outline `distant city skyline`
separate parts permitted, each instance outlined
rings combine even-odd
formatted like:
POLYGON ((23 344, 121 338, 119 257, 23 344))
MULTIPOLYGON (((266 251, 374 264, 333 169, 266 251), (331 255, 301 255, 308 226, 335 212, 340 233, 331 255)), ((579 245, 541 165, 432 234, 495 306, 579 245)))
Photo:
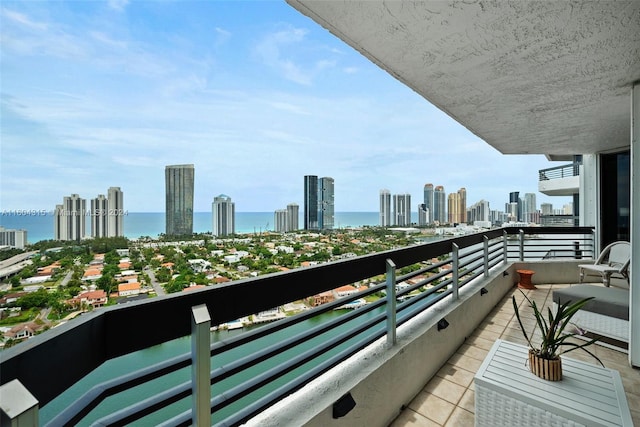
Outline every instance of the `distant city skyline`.
POLYGON ((124 1, 84 2, 71 1, 33 2, 5 0, 0 6, 2 22, 2 96, 1 109, 0 207, 5 210, 50 209, 65 194, 97 195, 103 192, 105 181, 127 192, 127 209, 132 212, 164 212, 163 167, 168 164, 193 164, 202 178, 195 182, 193 208, 199 212, 209 211, 213 194, 232 194, 239 212, 272 212, 293 201, 302 205, 299 178, 321 163, 323 173, 341 183, 336 191, 336 211, 378 211, 378 189, 386 187, 420 201, 425 181, 450 189, 466 187, 469 200, 487 199, 493 207, 503 206, 505 193, 514 187, 523 193, 536 193, 539 201, 563 205, 563 201, 537 193, 538 170, 559 165, 540 155, 502 155, 380 68, 283 2, 128 2, 124 1))

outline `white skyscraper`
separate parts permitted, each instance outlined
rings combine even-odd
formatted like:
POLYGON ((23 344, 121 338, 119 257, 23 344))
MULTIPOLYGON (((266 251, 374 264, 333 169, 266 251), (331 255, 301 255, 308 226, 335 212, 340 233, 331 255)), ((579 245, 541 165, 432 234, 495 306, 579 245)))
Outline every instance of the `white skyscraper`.
POLYGON ((275 232, 289 232, 294 231, 298 229, 299 217, 299 207, 296 203, 291 203, 287 205, 286 209, 279 209, 274 212, 274 216, 275 232))
POLYGON ((235 205, 227 195, 222 194, 214 198, 212 205, 213 227, 213 235, 218 236, 225 236, 235 234, 235 205))
POLYGON ((380 192, 380 200, 379 223, 381 227, 387 227, 391 226, 392 222, 391 217, 391 195, 388 189, 381 189, 380 192))
POLYGON ((107 219, 108 209, 108 200, 102 193, 97 197, 91 200, 90 212, 91 224, 91 238, 101 238, 108 237, 108 223, 107 219))
POLYGON ((299 229, 299 205, 295 203, 288 204, 286 209, 287 211, 286 222, 287 220, 286 227, 286 231, 295 231, 299 229))
POLYGON ((56 205, 56 209, 54 213, 54 240, 74 240, 79 241, 85 237, 86 219, 86 200, 81 198, 77 193, 70 196, 64 197, 62 205, 56 205))
POLYGON ((123 199, 123 193, 119 187, 110 187, 107 194, 108 202, 108 208, 107 219, 108 223, 107 228, 107 237, 119 237, 124 236, 124 218, 126 211, 124 210, 123 199))
POLYGON ((535 214, 537 210, 536 199, 536 193, 525 193, 523 203, 523 220, 526 222, 534 222, 535 214))
POLYGON ((282 233, 287 232, 287 209, 279 209, 274 212, 274 228, 275 232, 282 233))
POLYGON ((394 225, 403 227, 411 224, 411 212, 410 208, 411 204, 411 194, 394 194, 393 197, 394 224, 394 225))
POLYGON ((428 209, 426 204, 424 203, 420 203, 422 204, 418 204, 418 225, 421 226, 425 226, 430 223, 429 222, 429 209, 428 209))

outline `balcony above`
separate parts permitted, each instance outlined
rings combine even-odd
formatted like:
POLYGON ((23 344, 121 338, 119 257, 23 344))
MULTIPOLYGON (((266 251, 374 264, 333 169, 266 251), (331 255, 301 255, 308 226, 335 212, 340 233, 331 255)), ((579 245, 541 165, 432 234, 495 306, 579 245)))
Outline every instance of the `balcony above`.
POLYGON ((579 193, 579 168, 576 163, 569 164, 541 170, 539 172, 539 178, 538 191, 549 196, 571 196, 579 193))

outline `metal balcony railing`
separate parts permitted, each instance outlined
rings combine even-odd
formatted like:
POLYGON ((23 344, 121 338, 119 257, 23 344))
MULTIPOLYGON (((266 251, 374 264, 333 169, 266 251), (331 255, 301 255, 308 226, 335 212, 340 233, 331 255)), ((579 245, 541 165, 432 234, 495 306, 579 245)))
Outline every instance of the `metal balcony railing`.
POLYGON ((571 177, 575 176, 579 176, 579 163, 573 163, 545 169, 539 170, 539 181, 544 181, 563 178, 571 177))
MULTIPOLYGON (((551 251, 569 258, 593 256, 593 229, 586 227, 514 227, 463 236, 235 282, 184 294, 153 298, 147 301, 100 309, 0 353, 0 380, 3 384, 17 378, 44 408, 106 361, 189 335, 193 331, 192 308, 206 305, 211 325, 217 325, 343 286, 369 279, 376 284, 358 293, 215 343, 209 347, 210 373, 206 380, 211 391, 209 424, 239 425, 386 334, 389 344, 395 342, 395 328, 445 298, 457 299, 458 290, 477 278, 487 277, 492 268, 510 261, 541 260, 551 251), (350 312, 319 322, 319 317, 356 299, 384 296, 350 312)), ((194 383, 188 373, 198 352, 194 350, 96 384, 44 421, 56 426, 85 424, 124 425, 137 420, 164 425, 191 425, 197 411, 192 404, 194 383), (132 400, 125 394, 143 386, 142 398, 132 400), (163 389, 157 381, 166 376, 173 377, 163 389), (159 411, 163 413, 161 420, 148 421, 159 411), (108 402, 108 410, 93 411, 108 402)))

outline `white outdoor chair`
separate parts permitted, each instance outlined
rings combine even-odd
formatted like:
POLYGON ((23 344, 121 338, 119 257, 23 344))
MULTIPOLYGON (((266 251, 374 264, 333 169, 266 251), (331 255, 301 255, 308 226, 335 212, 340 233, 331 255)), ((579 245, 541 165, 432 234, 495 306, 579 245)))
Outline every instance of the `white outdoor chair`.
POLYGON ((582 264, 578 265, 580 272, 580 284, 584 281, 585 277, 591 275, 600 275, 603 281, 604 286, 609 287, 612 275, 623 278, 629 283, 629 279, 628 270, 630 262, 630 242, 618 241, 610 244, 604 249, 594 264, 582 264))

